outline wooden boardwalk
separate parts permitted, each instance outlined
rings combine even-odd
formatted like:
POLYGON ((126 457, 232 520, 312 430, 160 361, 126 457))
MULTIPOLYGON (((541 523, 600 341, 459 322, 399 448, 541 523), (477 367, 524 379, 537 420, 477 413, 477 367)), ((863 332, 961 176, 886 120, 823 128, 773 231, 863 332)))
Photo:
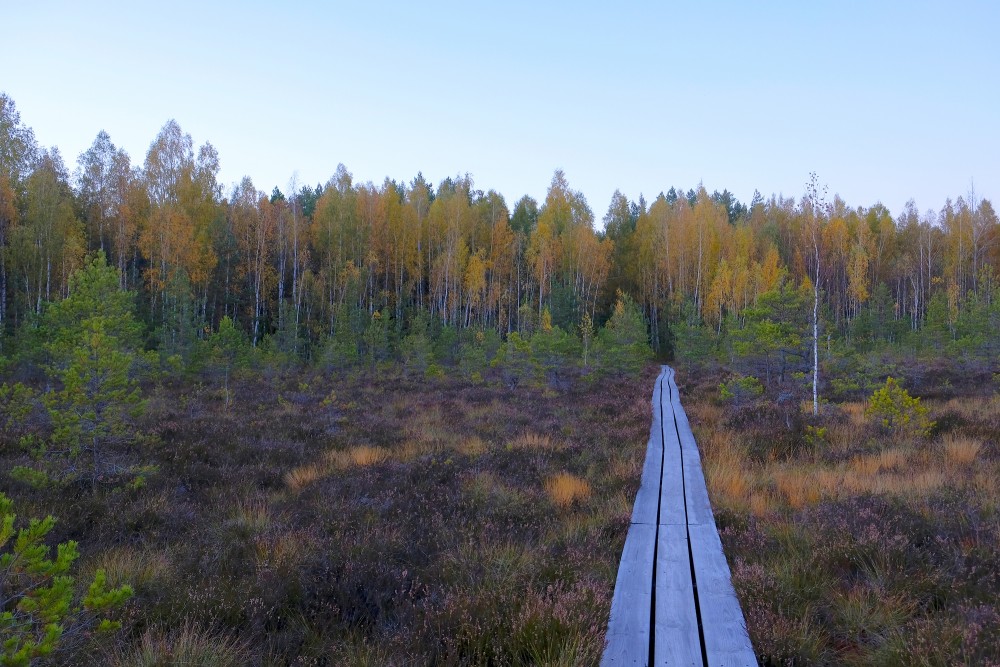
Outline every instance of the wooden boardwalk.
POLYGON ((602 666, 686 665, 709 667, 757 665, 740 606, 735 595, 710 504, 697 446, 680 400, 673 370, 664 365, 653 390, 651 432, 641 480, 617 576, 602 666))

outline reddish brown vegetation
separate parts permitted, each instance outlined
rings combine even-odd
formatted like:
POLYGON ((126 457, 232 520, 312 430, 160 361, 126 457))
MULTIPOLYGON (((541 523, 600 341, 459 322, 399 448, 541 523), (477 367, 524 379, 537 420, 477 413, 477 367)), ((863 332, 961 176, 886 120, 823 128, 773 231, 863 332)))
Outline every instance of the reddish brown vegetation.
POLYGON ((952 389, 964 397, 927 401, 935 427, 928 438, 888 431, 866 415, 863 402, 826 406, 818 419, 805 418, 768 398, 740 407, 719 404, 707 381, 689 378, 687 401, 705 461, 705 468, 723 541, 754 645, 764 665, 803 664, 1000 665, 1000 493, 996 482, 1000 469, 1000 398, 981 385, 978 398, 965 386, 952 389))
POLYGON ((594 664, 600 656, 614 578, 635 491, 649 423, 649 377, 578 386, 562 394, 526 387, 513 390, 441 379, 430 383, 402 378, 313 376, 263 378, 234 384, 229 409, 217 391, 183 384, 155 391, 142 423, 141 458, 160 467, 144 489, 91 494, 89 489, 36 490, 11 482, 11 492, 27 515, 56 514, 60 519, 56 539, 77 539, 82 546, 84 570, 104 565, 113 579, 133 582, 137 590, 117 647, 91 647, 95 654, 69 656, 79 662, 112 652, 125 664, 147 649, 157 655, 214 650, 259 664, 594 664), (569 501, 552 480, 572 480, 569 501))

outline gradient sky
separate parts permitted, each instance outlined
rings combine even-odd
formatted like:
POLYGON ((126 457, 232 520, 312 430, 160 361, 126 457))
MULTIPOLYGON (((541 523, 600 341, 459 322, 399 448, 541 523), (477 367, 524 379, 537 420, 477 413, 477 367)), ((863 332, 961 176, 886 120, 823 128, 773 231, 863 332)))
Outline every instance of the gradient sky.
POLYGON ((728 189, 746 203, 756 190, 799 198, 810 171, 853 206, 883 202, 896 214, 911 197, 922 211, 968 193, 973 180, 978 198, 1000 199, 1000 3, 993 2, 506 2, 342 3, 186 2, 58 2, 35 0, 5 7, 0 89, 10 95, 41 145, 58 146, 70 168, 102 128, 140 164, 156 134, 171 117, 199 144, 209 140, 219 151, 225 188, 247 174, 259 189, 286 188, 294 171, 303 183, 325 182, 343 162, 359 181, 411 180, 419 170, 431 181, 469 172, 479 189, 496 189, 512 204, 524 193, 543 200, 554 169, 561 167, 601 220, 615 190, 648 200, 671 186, 728 189))

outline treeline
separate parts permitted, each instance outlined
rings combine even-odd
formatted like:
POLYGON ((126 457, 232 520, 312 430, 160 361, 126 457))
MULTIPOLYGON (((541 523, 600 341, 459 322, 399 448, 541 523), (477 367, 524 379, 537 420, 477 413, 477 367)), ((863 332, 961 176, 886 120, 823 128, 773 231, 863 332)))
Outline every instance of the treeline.
POLYGON ((147 327, 147 347, 182 356, 229 317, 255 347, 264 344, 293 356, 315 358, 335 339, 356 341, 359 351, 376 314, 396 350, 415 323, 455 332, 490 332, 502 339, 553 327, 578 337, 584 320, 601 326, 612 314, 619 290, 632 297, 643 311, 654 350, 669 355, 680 328, 707 327, 718 344, 764 318, 758 308, 779 293, 816 291, 823 335, 837 340, 900 343, 904 333, 943 326, 945 338, 961 338, 963 317, 975 311, 982 338, 996 299, 1000 249, 997 216, 990 202, 971 195, 922 214, 912 203, 895 219, 883 205, 853 208, 835 196, 829 203, 814 179, 801 199, 756 196, 747 207, 728 193, 670 189, 649 203, 615 193, 599 231, 587 200, 557 170, 543 202, 524 196, 510 207, 498 192, 478 190, 470 177, 447 178, 435 186, 419 174, 410 182, 357 183, 341 164, 327 184, 260 191, 248 177, 227 192, 218 181, 219 156, 209 143, 198 148, 173 120, 164 125, 139 166, 102 131, 71 173, 56 149, 40 149, 9 98, 0 95, 0 331, 10 334, 42 313, 44 305, 65 297, 73 274, 89 251, 102 250, 119 272, 121 289, 137 291, 140 317, 147 327))

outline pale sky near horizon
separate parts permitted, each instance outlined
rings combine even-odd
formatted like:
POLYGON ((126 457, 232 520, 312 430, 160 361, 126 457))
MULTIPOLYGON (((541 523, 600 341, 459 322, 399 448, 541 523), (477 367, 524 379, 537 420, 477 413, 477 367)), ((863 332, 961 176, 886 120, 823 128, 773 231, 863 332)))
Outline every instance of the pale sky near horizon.
POLYGON ((301 184, 325 182, 343 162, 357 181, 410 180, 420 171, 433 182, 468 171, 479 189, 500 191, 510 206, 525 193, 542 201, 555 168, 563 169, 572 188, 584 192, 599 224, 615 190, 650 201, 671 186, 729 190, 747 204, 756 190, 800 198, 810 171, 854 207, 883 202, 896 216, 911 197, 922 212, 969 193, 972 182, 978 198, 1000 199, 1000 4, 993 2, 625 2, 506 2, 358 3, 291 2, 281 8, 265 2, 62 2, 35 0, 6 6, 0 90, 9 95, 42 146, 58 146, 71 170, 102 128, 140 164, 160 128, 173 117, 198 145, 209 141, 219 150, 224 189, 249 174, 259 190, 286 189, 293 172, 301 184))

